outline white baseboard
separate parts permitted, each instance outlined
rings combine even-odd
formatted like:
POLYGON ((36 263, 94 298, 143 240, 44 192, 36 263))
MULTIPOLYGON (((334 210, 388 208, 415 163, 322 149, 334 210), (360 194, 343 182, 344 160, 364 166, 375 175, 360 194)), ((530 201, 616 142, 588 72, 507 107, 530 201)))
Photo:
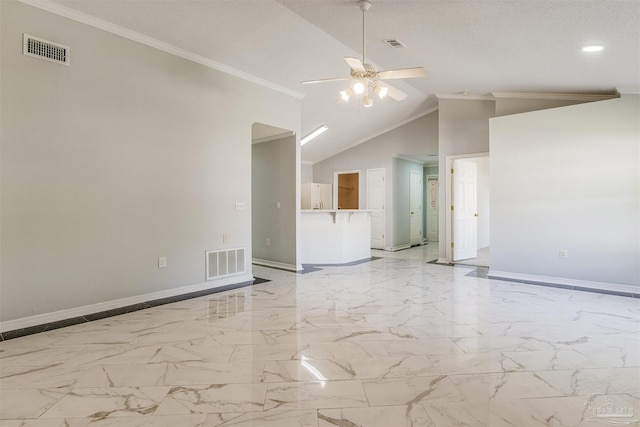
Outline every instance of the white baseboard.
POLYGON ((519 273, 500 271, 490 269, 488 273, 488 278, 494 278, 514 280, 520 281, 535 282, 546 284, 553 284, 565 286, 570 286, 596 290, 640 294, 640 287, 628 285, 573 279, 538 275, 519 273))
POLYGON ((404 245, 400 245, 389 247, 385 247, 385 251, 395 252, 396 251, 403 250, 411 248, 411 244, 402 244, 404 245))
POLYGON ((130 297, 114 300, 78 307, 11 320, 0 322, 0 333, 59 321, 119 308, 141 303, 200 291, 208 289, 213 289, 234 284, 253 281, 254 277, 250 272, 245 274, 230 276, 217 280, 208 281, 199 284, 176 288, 130 297))
POLYGON ((439 264, 441 264, 450 265, 451 263, 445 258, 438 258, 436 262, 439 264))
POLYGON ((296 272, 300 270, 295 265, 284 263, 273 261, 254 258, 252 260, 252 264, 268 267, 285 270, 289 271, 296 272))

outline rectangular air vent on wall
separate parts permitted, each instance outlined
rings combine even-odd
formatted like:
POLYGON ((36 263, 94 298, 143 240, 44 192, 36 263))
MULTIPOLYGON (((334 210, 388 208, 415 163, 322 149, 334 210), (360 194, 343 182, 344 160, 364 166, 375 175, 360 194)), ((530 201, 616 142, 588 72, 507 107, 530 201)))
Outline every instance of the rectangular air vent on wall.
POLYGON ((26 34, 23 34, 23 54, 64 65, 70 65, 70 47, 56 43, 40 38, 26 34))
POLYGON ((245 248, 238 248, 236 249, 214 251, 206 251, 206 280, 211 280, 223 277, 237 274, 241 274, 245 272, 245 248))

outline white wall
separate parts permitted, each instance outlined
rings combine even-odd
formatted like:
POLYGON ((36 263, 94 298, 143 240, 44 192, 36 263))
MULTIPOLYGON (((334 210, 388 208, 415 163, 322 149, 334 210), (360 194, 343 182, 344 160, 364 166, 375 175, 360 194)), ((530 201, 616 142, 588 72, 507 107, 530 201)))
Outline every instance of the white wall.
POLYGON ((296 211, 298 207, 296 203, 296 192, 299 187, 296 184, 296 136, 291 136, 277 140, 252 144, 252 225, 253 259, 278 263, 296 270, 296 211), (269 238, 269 247, 265 242, 269 238))
POLYGON ((640 99, 639 95, 624 95, 617 99, 501 117, 490 120, 491 147, 491 268, 493 273, 499 272, 638 287, 640 283, 640 131, 639 127, 640 99), (568 249, 569 259, 559 259, 559 249, 568 249))
MULTIPOLYGON (((438 111, 434 111, 406 124, 349 149, 321 162, 314 164, 314 182, 333 183, 333 173, 338 171, 355 170, 361 170, 360 200, 363 207, 366 200, 366 169, 381 168, 386 169, 385 204, 386 227, 385 238, 387 247, 408 244, 409 240, 400 239, 395 236, 396 224, 397 219, 394 215, 393 205, 395 188, 392 163, 394 154, 407 154, 418 153, 422 155, 437 155, 438 145, 438 111)), ((406 188, 408 194, 408 184, 406 188)))
MULTIPOLYGON (((251 253, 251 124, 257 121, 300 132, 300 101, 277 92, 68 19, 10 0, 1 2, 1 180, 0 195, 1 257, 0 310, 3 321, 65 310, 195 285, 216 286, 215 282, 205 283, 205 250, 244 247, 251 253), (70 68, 21 55, 23 32, 71 46, 72 60, 70 68), (157 269, 159 256, 167 256, 168 268, 157 269), (235 201, 247 203, 246 211, 235 211, 235 201), (229 243, 223 243, 222 234, 229 235, 229 243)), ((250 259, 247 255, 247 273, 239 281, 251 276, 250 259)))

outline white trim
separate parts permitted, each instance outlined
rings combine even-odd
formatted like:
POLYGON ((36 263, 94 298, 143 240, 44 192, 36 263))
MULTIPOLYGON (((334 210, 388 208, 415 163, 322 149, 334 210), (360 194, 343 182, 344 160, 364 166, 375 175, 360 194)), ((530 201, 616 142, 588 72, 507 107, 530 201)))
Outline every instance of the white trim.
POLYGON ((632 293, 636 294, 640 293, 640 287, 628 285, 582 280, 529 274, 492 270, 490 269, 488 273, 489 278, 496 278, 517 280, 522 281, 537 282, 547 284, 554 284, 568 286, 572 286, 597 290, 621 292, 626 293, 632 293))
POLYGON ((454 94, 434 94, 439 99, 448 99, 471 100, 482 100, 491 101, 495 100, 492 95, 478 94, 472 94, 468 93, 465 95, 461 93, 454 94))
POLYGON ((491 92, 494 98, 528 99, 566 100, 573 101, 599 101, 611 99, 620 97, 618 93, 604 94, 582 93, 552 93, 518 92, 491 92))
POLYGON ((412 247, 412 245, 410 244, 404 244, 400 245, 388 247, 384 247, 386 248, 383 250, 393 252, 408 249, 412 247))
POLYGON ((392 156, 394 158, 400 159, 414 163, 415 163, 419 164, 423 166, 426 164, 427 160, 421 160, 407 155, 394 153, 392 156))
POLYGON ((124 307, 145 302, 181 295, 204 290, 217 288, 229 285, 242 283, 254 280, 253 274, 236 275, 215 281, 204 282, 199 284, 182 287, 114 300, 42 314, 27 317, 8 321, 0 322, 0 332, 5 332, 59 321, 124 307))
POLYGON ((99 29, 165 52, 225 73, 293 97, 299 99, 303 99, 305 94, 276 84, 253 75, 218 62, 195 53, 120 26, 115 24, 78 11, 53 2, 49 0, 18 0, 21 2, 99 29))
POLYGON ((298 269, 295 265, 273 261, 254 258, 252 260, 252 264, 262 266, 280 269, 295 272, 302 270, 302 268, 298 269))

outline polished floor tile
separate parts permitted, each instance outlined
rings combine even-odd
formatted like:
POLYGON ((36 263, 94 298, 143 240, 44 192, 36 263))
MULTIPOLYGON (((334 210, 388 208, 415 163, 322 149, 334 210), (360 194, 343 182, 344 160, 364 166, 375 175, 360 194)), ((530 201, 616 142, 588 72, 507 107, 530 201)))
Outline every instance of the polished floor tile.
POLYGON ((395 427, 410 426, 436 427, 469 426, 505 427, 638 425, 640 412, 640 299, 493 280, 469 274, 469 268, 430 264, 437 254, 437 243, 397 252, 375 251, 376 260, 351 266, 323 266, 304 275, 254 266, 254 274, 270 281, 262 283, 0 342, 0 426, 13 427, 203 427, 224 426, 395 427))

